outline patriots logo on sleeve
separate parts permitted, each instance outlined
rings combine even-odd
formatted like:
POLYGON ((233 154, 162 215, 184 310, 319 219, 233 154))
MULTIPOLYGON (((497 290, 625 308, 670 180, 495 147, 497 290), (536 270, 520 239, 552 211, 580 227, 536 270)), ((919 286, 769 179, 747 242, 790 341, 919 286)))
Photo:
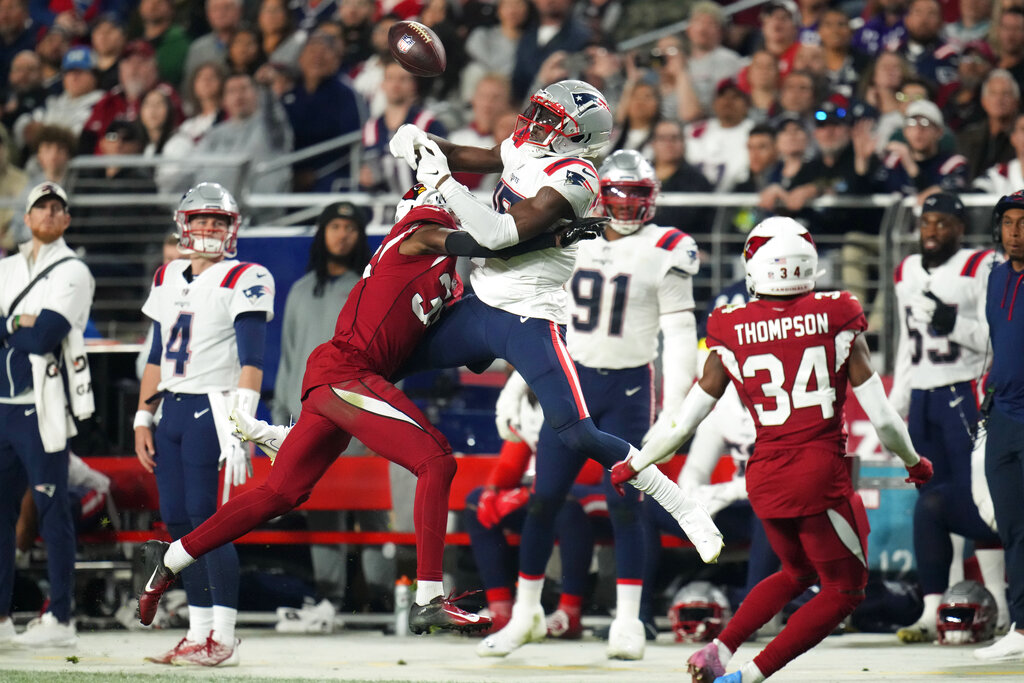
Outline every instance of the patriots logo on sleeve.
POLYGON ((266 285, 254 285, 242 291, 243 293, 249 301, 254 303, 259 300, 262 296, 271 294, 271 290, 266 285))
POLYGON ((583 175, 574 171, 567 171, 565 179, 566 184, 571 185, 577 185, 589 188, 591 187, 590 185, 583 175))

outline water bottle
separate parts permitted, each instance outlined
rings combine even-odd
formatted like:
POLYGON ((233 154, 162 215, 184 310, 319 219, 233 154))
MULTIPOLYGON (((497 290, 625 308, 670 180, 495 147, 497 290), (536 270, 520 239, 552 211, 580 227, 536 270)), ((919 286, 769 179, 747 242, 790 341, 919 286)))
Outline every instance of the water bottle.
POLYGON ((395 635, 401 637, 409 636, 409 613, 411 605, 411 582, 408 577, 403 575, 395 584, 394 600, 395 620, 395 635))

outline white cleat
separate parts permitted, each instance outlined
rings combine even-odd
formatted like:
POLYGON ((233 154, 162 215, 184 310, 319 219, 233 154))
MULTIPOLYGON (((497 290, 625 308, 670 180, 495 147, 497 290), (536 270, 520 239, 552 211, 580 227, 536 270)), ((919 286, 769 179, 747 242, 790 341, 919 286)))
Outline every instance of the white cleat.
POLYGON ((46 612, 40 617, 31 621, 28 625, 26 631, 12 638, 11 642, 17 646, 29 648, 61 648, 76 647, 78 640, 74 624, 60 624, 51 612, 46 612))
POLYGON ((973 655, 975 659, 991 661, 1024 660, 1024 635, 1014 629, 1015 623, 1009 632, 990 646, 974 650, 973 655))
POLYGON ((542 605, 533 605, 529 606, 517 603, 513 607, 510 620, 506 626, 497 632, 487 636, 477 647, 476 652, 480 657, 504 657, 525 644, 544 640, 547 632, 547 626, 542 605))
POLYGON ((673 515, 688 538, 694 545, 704 563, 709 564, 717 563, 718 558, 724 545, 723 537, 703 504, 693 496, 686 496, 678 512, 673 515))
POLYGON ((646 634, 643 622, 639 619, 616 618, 612 621, 609 631, 607 653, 608 659, 633 660, 639 660, 643 658, 646 644, 646 634))

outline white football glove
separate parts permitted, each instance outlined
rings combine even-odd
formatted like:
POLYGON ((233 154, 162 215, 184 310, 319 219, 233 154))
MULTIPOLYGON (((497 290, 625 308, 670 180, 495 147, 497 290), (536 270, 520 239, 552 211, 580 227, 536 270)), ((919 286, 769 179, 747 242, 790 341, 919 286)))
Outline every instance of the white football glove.
POLYGON ((922 293, 919 293, 910 300, 910 310, 911 318, 917 322, 923 324, 930 324, 933 318, 937 305, 935 300, 926 296, 922 293))
POLYGON ((233 486, 241 486, 253 473, 250 453, 250 449, 238 441, 233 441, 222 449, 219 460, 218 468, 224 470, 224 498, 227 499, 229 488, 233 486))
POLYGON ((291 427, 280 425, 272 425, 239 411, 233 411, 229 417, 235 427, 232 435, 241 442, 252 442, 271 458, 272 464, 291 427))
POLYGON ((418 147, 419 158, 416 168, 416 180, 429 188, 436 189, 442 179, 451 175, 447 158, 435 141, 429 139, 418 147))
POLYGON ((522 376, 517 372, 513 372, 508 378, 505 385, 499 395, 495 405, 496 417, 496 427, 500 437, 505 441, 516 442, 521 442, 520 434, 523 428, 520 421, 521 413, 521 405, 529 388, 522 376))
POLYGON ((417 166, 416 161, 416 149, 430 140, 426 133, 413 124, 402 124, 389 141, 389 150, 394 157, 405 160, 411 169, 415 170, 417 166))

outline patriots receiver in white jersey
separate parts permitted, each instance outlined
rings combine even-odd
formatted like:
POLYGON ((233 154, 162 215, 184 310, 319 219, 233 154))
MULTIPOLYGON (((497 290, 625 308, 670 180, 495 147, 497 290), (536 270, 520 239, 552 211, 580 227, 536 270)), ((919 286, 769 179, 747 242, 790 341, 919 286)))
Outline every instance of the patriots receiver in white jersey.
MULTIPOLYGON (((507 627, 485 638, 476 651, 482 656, 504 656, 526 643, 544 638, 547 630, 540 598, 545 567, 554 545, 554 518, 587 456, 607 466, 637 450, 620 439, 599 430, 591 419, 573 360, 565 346, 563 325, 569 320, 569 294, 563 289, 572 274, 575 252, 544 250, 506 260, 486 259, 470 276, 476 296, 465 297, 451 307, 429 331, 404 370, 404 374, 437 367, 486 367, 494 358, 503 358, 514 365, 538 397, 547 423, 572 456, 558 460, 538 452, 537 475, 521 540, 518 594, 507 627)), ((391 152, 416 168, 418 181, 438 189, 463 226, 481 245, 494 249, 510 246, 587 214, 597 201, 599 177, 589 159, 601 153, 610 137, 612 115, 602 94, 587 83, 569 80, 553 84, 533 94, 511 137, 492 149, 462 147, 431 137, 412 126, 402 126, 391 141, 391 152), (502 172, 491 209, 451 178, 451 170, 481 173, 502 172)), ((670 510, 708 563, 716 560, 721 548, 721 535, 702 506, 684 498, 678 487, 653 467, 650 476, 636 485, 670 510)), ((609 641, 623 641, 626 655, 639 649, 629 644, 644 639, 643 626, 637 619, 613 625, 609 641)))
MULTIPOLYGON (((234 261, 240 217, 237 202, 217 183, 201 183, 184 194, 175 217, 180 233, 179 249, 190 258, 174 260, 158 269, 142 312, 154 321, 154 339, 141 383, 139 404, 134 424, 136 454, 145 469, 157 477, 161 515, 173 539, 179 539, 217 511, 218 469, 224 469, 224 496, 252 473, 248 452, 231 436, 232 428, 227 418, 233 408, 254 416, 259 398, 267 323, 273 317, 274 279, 263 265, 234 261), (154 432, 154 412, 159 404, 163 414, 154 432)), ((232 544, 209 553, 183 572, 183 582, 188 597, 190 629, 176 647, 150 660, 161 664, 232 665, 239 661, 234 633, 238 596, 238 558, 232 544)))

